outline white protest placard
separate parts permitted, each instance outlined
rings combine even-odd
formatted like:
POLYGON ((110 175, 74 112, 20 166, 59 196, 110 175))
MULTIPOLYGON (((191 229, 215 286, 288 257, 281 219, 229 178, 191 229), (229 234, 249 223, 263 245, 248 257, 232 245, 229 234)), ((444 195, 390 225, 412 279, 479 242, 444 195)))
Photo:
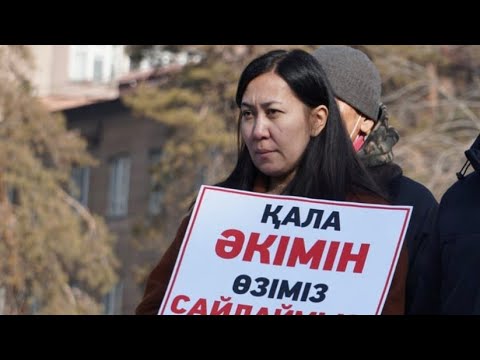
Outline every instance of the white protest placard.
POLYGON ((248 192, 209 186, 201 186, 191 217, 159 314, 229 314, 233 315, 244 314, 380 314, 392 279, 410 217, 411 206, 393 206, 322 200, 248 192))

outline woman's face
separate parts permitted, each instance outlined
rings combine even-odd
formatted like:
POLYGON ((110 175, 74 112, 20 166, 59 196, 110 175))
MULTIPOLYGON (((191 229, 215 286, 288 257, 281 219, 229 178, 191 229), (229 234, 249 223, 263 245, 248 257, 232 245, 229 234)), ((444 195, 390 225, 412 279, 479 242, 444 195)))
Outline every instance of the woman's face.
POLYGON ((311 136, 317 135, 316 126, 311 118, 311 110, 298 99, 285 81, 275 73, 271 72, 260 75, 248 84, 242 99, 240 132, 254 164, 263 174, 275 178, 288 178, 295 173, 298 164, 306 148, 311 136))

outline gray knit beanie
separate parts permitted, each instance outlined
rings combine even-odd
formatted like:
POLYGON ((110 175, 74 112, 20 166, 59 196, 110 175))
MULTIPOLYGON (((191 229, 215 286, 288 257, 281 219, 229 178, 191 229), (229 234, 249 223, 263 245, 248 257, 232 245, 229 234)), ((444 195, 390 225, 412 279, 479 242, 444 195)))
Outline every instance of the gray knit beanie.
POLYGON ((371 60, 361 51, 347 46, 337 45, 324 45, 316 50, 312 54, 320 63, 326 74, 328 79, 332 85, 335 96, 348 104, 370 119, 376 121, 378 118, 381 99, 381 80, 379 72, 371 60))

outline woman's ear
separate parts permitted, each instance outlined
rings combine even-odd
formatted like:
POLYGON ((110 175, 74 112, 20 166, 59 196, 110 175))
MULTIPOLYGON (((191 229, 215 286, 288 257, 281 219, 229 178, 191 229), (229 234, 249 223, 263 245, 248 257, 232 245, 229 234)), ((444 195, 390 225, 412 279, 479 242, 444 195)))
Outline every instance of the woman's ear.
POLYGON ((361 122, 360 129, 364 134, 369 135, 373 128, 375 124, 373 120, 366 118, 361 122))
POLYGON ((311 129, 310 134, 313 138, 314 137, 318 136, 324 128, 327 122, 329 111, 328 113, 328 108, 324 105, 320 105, 312 110, 310 117, 311 129))

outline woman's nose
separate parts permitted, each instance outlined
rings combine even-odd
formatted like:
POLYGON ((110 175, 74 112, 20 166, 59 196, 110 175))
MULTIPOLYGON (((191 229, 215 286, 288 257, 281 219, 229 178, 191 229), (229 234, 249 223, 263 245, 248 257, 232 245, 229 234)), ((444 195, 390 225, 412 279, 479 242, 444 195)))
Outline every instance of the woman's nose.
POLYGON ((269 136, 268 119, 266 119, 263 115, 259 115, 256 120, 255 123, 253 130, 253 137, 256 139, 260 139, 265 138, 269 136))

